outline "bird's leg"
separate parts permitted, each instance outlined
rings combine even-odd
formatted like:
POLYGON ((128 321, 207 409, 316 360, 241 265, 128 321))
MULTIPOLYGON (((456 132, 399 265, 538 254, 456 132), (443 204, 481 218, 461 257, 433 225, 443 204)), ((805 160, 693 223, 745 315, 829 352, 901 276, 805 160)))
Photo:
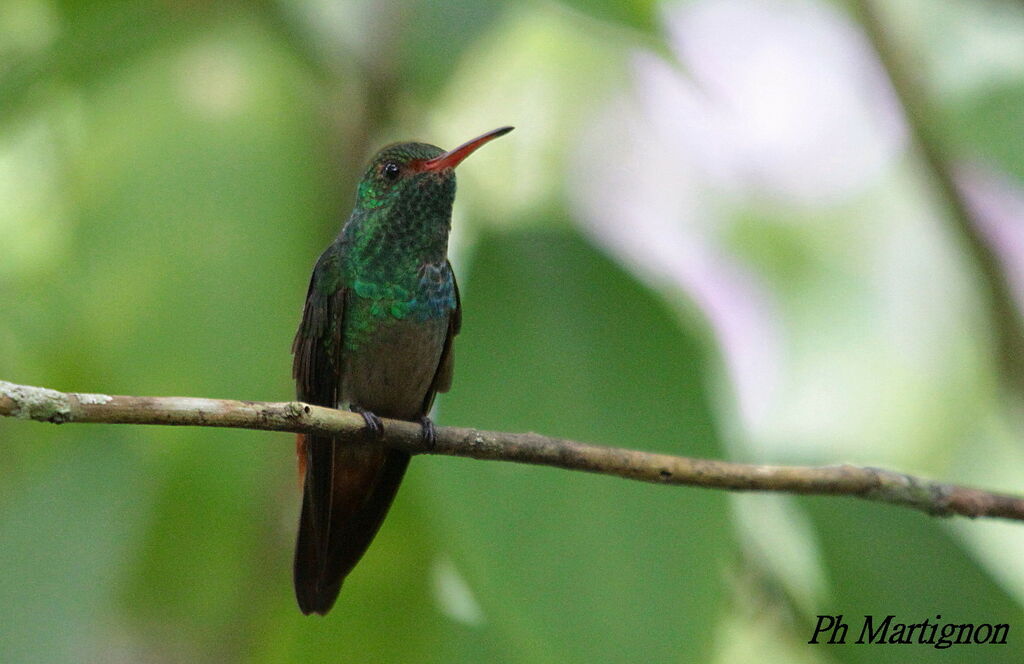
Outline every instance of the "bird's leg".
POLYGON ((433 450, 436 446, 436 429, 434 424, 428 416, 425 415, 420 417, 419 421, 422 428, 421 435, 421 439, 428 450, 433 450))
POLYGON ((382 422, 379 416, 368 410, 353 405, 351 408, 352 412, 356 413, 362 416, 366 425, 367 434, 373 440, 378 441, 382 439, 384 431, 382 422))

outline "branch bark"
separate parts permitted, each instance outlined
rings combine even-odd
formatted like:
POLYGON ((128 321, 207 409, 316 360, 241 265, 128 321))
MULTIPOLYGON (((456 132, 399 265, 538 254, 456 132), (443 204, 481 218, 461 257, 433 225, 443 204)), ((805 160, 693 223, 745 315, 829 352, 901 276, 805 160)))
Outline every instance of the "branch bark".
POLYGON ((54 390, 0 381, 0 416, 56 423, 103 423, 222 427, 301 433, 326 433, 339 436, 354 445, 387 445, 415 454, 435 454, 551 466, 655 483, 746 491, 766 491, 813 495, 843 495, 908 507, 939 516, 997 517, 1024 521, 1024 498, 938 482, 883 469, 845 465, 819 467, 758 465, 682 457, 590 444, 529 433, 506 433, 456 427, 438 427, 435 447, 424 445, 419 424, 385 419, 383 441, 367 442, 361 415, 297 402, 261 402, 183 397, 147 397, 58 392, 54 390))

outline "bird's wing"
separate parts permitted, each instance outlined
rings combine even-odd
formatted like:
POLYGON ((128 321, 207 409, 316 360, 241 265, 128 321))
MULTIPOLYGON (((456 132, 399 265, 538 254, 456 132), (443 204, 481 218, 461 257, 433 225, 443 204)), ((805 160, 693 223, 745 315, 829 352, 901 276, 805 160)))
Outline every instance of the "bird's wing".
MULTIPOLYGON (((296 382, 298 399, 304 402, 333 408, 337 407, 341 373, 342 333, 346 291, 343 282, 340 248, 337 243, 332 243, 319 258, 310 280, 301 321, 292 345, 293 361, 293 377, 296 382)), ((314 436, 299 436, 299 470, 305 477, 305 488, 320 496, 329 496, 332 477, 333 439, 314 436)), ((329 515, 329 502, 321 510, 315 509, 312 516, 317 532, 326 532, 329 515)))
MULTIPOLYGON (((410 458, 406 452, 381 448, 375 449, 348 445, 331 436, 309 435, 299 437, 299 464, 305 478, 303 500, 294 563, 294 581, 298 602, 302 612, 326 614, 334 604, 343 581, 365 552, 380 526, 398 489, 410 458)), ((299 399, 317 405, 337 407, 342 376, 342 358, 344 350, 344 322, 347 293, 344 284, 343 264, 345 244, 335 242, 318 260, 308 291, 302 319, 293 346, 293 371, 299 399)))
POLYGON ((293 376, 297 385, 297 395, 300 400, 319 405, 335 407, 340 383, 340 366, 344 305, 346 291, 343 284, 340 250, 337 244, 333 243, 319 258, 312 274, 303 310, 302 319, 292 344, 293 362, 293 376))
POLYGON ((446 392, 451 388, 453 373, 453 339, 460 332, 462 321, 461 300, 457 282, 449 261, 446 266, 451 276, 455 298, 455 306, 449 316, 446 336, 437 369, 425 399, 422 411, 423 415, 427 415, 438 392, 446 392))

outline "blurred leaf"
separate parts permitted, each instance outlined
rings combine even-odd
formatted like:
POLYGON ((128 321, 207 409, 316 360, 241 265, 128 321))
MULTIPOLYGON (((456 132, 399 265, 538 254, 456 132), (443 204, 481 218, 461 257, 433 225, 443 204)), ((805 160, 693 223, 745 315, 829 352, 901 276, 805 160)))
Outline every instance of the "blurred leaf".
MULTIPOLYGON (((79 440, 74 444, 54 443, 52 462, 38 465, 28 481, 13 483, 7 477, 0 509, 0 541, 4 552, 0 562, 0 601, 5 608, 0 623, 0 661, 10 664, 37 662, 72 663, 91 660, 103 650, 102 643, 118 632, 106 609, 122 578, 124 556, 142 524, 150 498, 138 458, 124 445, 126 434, 111 427, 96 427, 91 441, 79 440)), ((20 421, 16 435, 29 437, 39 426, 20 421)))
POLYGON ((1024 134, 1021 130, 1024 125, 1024 84, 999 86, 982 95, 971 97, 961 104, 946 111, 943 127, 961 148, 964 156, 969 158, 980 155, 997 164, 1007 172, 1024 182, 1024 134))
MULTIPOLYGON (((892 622, 919 623, 926 619, 934 624, 939 614, 943 623, 1008 623, 1014 627, 1024 621, 1024 611, 966 553, 958 541, 939 520, 903 509, 848 500, 816 498, 803 500, 817 528, 822 553, 833 588, 832 603, 820 610, 827 614, 841 614, 850 626, 846 646, 826 646, 829 655, 843 662, 903 662, 918 658, 927 658, 935 648, 926 645, 865 647, 852 644, 859 638, 864 615, 874 616, 876 625, 888 615, 896 615, 892 622)), ((952 646, 956 662, 1020 662, 1024 650, 1012 636, 1007 646, 952 646)), ((805 631, 809 640, 815 621, 811 616, 805 631)))
MULTIPOLYGON (((416 464, 428 471, 445 549, 481 605, 488 641, 504 644, 502 661, 541 662, 630 661, 640 652, 647 661, 670 661, 683 652, 695 662, 707 656, 722 607, 722 562, 732 539, 724 494, 670 489, 558 470, 451 459, 424 459, 416 464)), ((706 392, 708 350, 702 337, 680 327, 659 301, 573 233, 541 232, 486 237, 463 283, 464 327, 456 348, 456 386, 442 406, 444 422, 510 431, 532 430, 606 444, 704 456, 721 456, 706 392)), ((481 660, 452 643, 450 660, 481 660)))
MULTIPOLYGON (((475 156, 471 166, 459 173, 460 191, 456 215, 463 215, 471 225, 483 220, 497 224, 541 225, 550 223, 549 210, 564 205, 566 174, 578 169, 576 145, 586 117, 593 112, 595 100, 605 98, 620 86, 628 84, 629 55, 634 41, 614 39, 586 27, 574 14, 543 5, 539 11, 525 11, 521 5, 491 34, 473 46, 431 113, 439 145, 457 145, 476 132, 503 125, 517 126, 515 134, 475 156)), ((465 227, 457 222, 456 234, 465 227)))
POLYGON ((507 4, 500 0, 456 0, 447 2, 418 2, 400 3, 400 20, 396 23, 399 33, 387 44, 379 45, 379 53, 371 53, 369 57, 378 57, 385 61, 396 57, 397 89, 413 91, 423 96, 431 96, 440 91, 460 62, 460 56, 473 41, 488 38, 490 28, 507 4))
MULTIPOLYGON (((75 214, 66 231, 72 251, 44 275, 0 292, 4 323, 19 341, 28 373, 3 377, 79 390, 275 399, 291 397, 289 342, 320 239, 302 229, 319 227, 329 215, 330 172, 310 100, 295 93, 304 72, 255 24, 241 21, 199 33, 176 48, 141 58, 89 87, 80 110, 85 131, 60 172, 75 214)), ((237 659, 252 639, 250 626, 284 603, 293 611, 288 563, 292 523, 281 529, 282 512, 294 506, 280 494, 294 483, 293 452, 287 437, 211 430, 121 427, 121 434, 148 463, 145 473, 115 465, 126 481, 95 474, 81 478, 107 500, 108 511, 97 514, 84 499, 68 506, 68 518, 92 529, 87 537, 72 529, 53 533, 53 550, 113 549, 117 568, 116 593, 97 583, 89 606, 115 629, 68 629, 40 642, 39 648, 97 649, 100 661, 133 660, 221 661, 237 659), (143 527, 129 537, 105 524, 129 516, 123 505, 151 510, 143 527), (145 478, 146 500, 134 493, 130 477, 145 478), (252 441, 272 438, 275 444, 255 449, 252 441)), ((54 452, 26 451, 34 437, 25 423, 13 422, 3 432, 14 431, 26 458, 23 476, 45 478, 47 452, 56 456, 103 438, 100 427, 36 428, 54 452)), ((57 578, 75 568, 63 559, 38 558, 36 574, 57 578)), ((107 569, 83 555, 85 582, 107 569)), ((56 615, 80 609, 71 595, 50 610, 56 615)), ((5 587, 0 594, 3 606, 16 606, 17 595, 5 587)))
POLYGON ((56 37, 49 47, 11 64, 0 79, 0 122, 7 119, 9 114, 19 110, 40 91, 59 84, 88 85, 120 70, 145 54, 167 48, 189 37, 212 17, 221 16, 227 5, 200 3, 156 3, 143 0, 116 3, 67 1, 59 4, 54 20, 56 37))
POLYGON ((647 32, 653 32, 658 29, 657 0, 563 0, 564 4, 576 10, 602 20, 619 23, 647 32))

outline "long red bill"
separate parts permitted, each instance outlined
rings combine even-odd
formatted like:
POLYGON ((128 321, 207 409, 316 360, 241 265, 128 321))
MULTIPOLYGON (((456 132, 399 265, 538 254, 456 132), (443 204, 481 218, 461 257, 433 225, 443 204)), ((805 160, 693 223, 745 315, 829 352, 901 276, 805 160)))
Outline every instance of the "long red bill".
POLYGON ((417 170, 426 171, 438 171, 450 168, 454 168, 466 158, 480 147, 494 139, 504 135, 512 131, 515 127, 507 126, 490 131, 459 146, 435 158, 422 162, 417 170))

